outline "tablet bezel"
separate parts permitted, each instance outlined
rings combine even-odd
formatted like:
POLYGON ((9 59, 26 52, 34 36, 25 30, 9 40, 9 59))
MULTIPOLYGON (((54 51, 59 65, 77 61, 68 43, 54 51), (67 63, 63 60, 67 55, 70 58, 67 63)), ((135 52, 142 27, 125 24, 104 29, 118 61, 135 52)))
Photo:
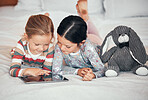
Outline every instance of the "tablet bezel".
POLYGON ((25 76, 19 77, 23 82, 27 84, 31 84, 44 83, 51 83, 62 82, 66 82, 70 80, 68 79, 67 78, 63 76, 58 74, 53 74, 55 75, 52 75, 52 80, 48 81, 25 81, 26 78, 31 77, 33 78, 35 76, 25 76), (56 76, 58 76, 62 79, 54 79, 53 77, 56 76))

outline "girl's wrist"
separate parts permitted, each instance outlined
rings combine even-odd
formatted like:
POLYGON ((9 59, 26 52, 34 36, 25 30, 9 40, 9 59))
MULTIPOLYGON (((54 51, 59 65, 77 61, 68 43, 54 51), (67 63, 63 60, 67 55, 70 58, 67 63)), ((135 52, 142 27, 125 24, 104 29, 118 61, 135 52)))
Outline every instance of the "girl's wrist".
POLYGON ((93 73, 93 79, 96 78, 96 74, 93 73))
POLYGON ((19 76, 25 76, 25 69, 22 69, 21 75, 19 76))
POLYGON ((94 73, 93 76, 94 74, 93 79, 97 77, 96 76, 94 73))

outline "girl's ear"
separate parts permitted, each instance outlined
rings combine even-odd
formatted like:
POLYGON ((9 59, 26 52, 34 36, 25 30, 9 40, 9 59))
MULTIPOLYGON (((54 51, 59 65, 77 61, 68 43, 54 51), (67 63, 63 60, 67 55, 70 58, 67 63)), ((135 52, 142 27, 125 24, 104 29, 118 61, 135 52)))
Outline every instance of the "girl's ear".
POLYGON ((84 44, 86 40, 84 40, 80 43, 79 44, 80 46, 84 44))
POLYGON ((25 32, 23 36, 24 38, 24 39, 28 41, 28 36, 25 32))

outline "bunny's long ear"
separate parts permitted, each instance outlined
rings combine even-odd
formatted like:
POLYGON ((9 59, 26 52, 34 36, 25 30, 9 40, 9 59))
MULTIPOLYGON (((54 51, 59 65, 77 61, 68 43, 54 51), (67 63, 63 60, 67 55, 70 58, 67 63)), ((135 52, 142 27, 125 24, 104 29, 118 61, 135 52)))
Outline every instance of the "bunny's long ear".
POLYGON ((101 46, 102 49, 100 53, 102 54, 100 55, 102 55, 110 49, 115 46, 117 45, 114 43, 112 35, 113 31, 111 31, 105 38, 101 46))
POLYGON ((145 64, 147 59, 147 55, 143 44, 139 37, 134 30, 130 28, 130 33, 129 44, 130 52, 133 58, 140 64, 145 64))

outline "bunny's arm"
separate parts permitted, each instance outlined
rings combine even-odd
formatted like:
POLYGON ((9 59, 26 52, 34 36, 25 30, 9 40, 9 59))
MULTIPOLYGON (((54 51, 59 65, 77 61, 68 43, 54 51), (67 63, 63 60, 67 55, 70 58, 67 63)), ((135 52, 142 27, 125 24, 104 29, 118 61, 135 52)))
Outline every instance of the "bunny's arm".
POLYGON ((102 55, 100 55, 100 57, 103 63, 109 62, 107 61, 112 57, 113 53, 117 50, 117 47, 115 46, 113 47, 102 55))

